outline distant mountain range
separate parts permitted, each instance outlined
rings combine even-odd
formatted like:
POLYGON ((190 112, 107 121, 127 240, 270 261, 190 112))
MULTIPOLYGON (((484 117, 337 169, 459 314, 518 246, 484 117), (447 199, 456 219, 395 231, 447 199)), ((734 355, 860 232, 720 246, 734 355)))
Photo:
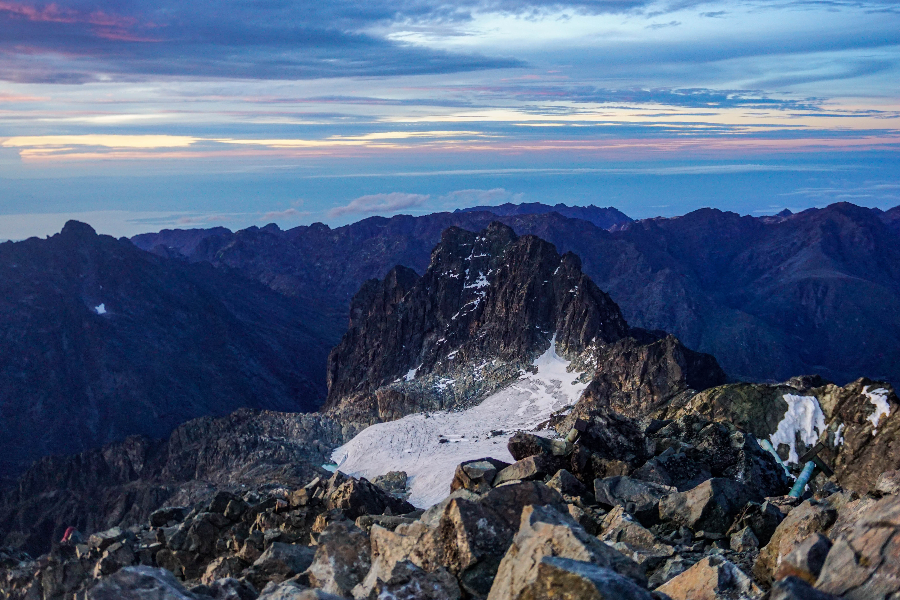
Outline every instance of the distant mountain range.
POLYGON ((232 268, 302 302, 329 322, 328 342, 335 345, 346 328, 350 298, 368 278, 381 278, 397 264, 423 274, 442 231, 451 225, 477 232, 496 219, 510 226, 519 235, 534 234, 554 244, 561 253, 571 251, 581 257, 585 273, 620 306, 625 319, 634 326, 671 332, 692 349, 713 354, 731 378, 761 381, 780 381, 799 374, 815 373, 842 384, 863 376, 900 382, 900 207, 885 212, 842 203, 824 208, 757 218, 711 209, 701 209, 680 217, 649 219, 612 225, 617 231, 607 231, 586 220, 564 217, 559 211, 577 208, 529 204, 522 214, 496 214, 517 212, 508 206, 420 216, 375 217, 334 229, 319 223, 283 231, 273 225, 230 233, 219 230, 167 231, 133 238, 140 248, 184 255, 188 260, 232 268))
POLYGON ((454 212, 488 212, 500 216, 544 214, 551 212, 555 212, 563 216, 587 221, 603 229, 615 229, 627 223, 632 222, 632 219, 619 210, 613 207, 600 208, 593 205, 585 206, 569 206, 560 203, 553 206, 537 203, 524 203, 518 204, 507 203, 496 206, 481 206, 459 209, 454 212))
POLYGON ((98 235, 88 225, 70 221, 59 234, 45 240, 35 238, 0 246, 0 477, 12 477, 38 458, 50 454, 70 454, 139 433, 160 438, 188 419, 208 415, 225 415, 241 407, 299 411, 315 410, 325 398, 325 359, 330 348, 324 341, 322 318, 295 300, 229 270, 158 257, 141 250, 128 241, 98 235))
POLYGON ((315 411, 325 401, 327 357, 348 329, 351 299, 370 278, 382 279, 399 264, 411 270, 411 280, 425 273, 444 230, 483 231, 493 220, 507 224, 518 235, 533 234, 579 257, 583 272, 618 305, 630 326, 673 333, 688 348, 713 355, 732 380, 781 381, 800 374, 818 374, 841 385, 862 376, 900 382, 900 208, 882 212, 844 203, 798 213, 756 218, 706 208, 681 217, 616 222, 611 232, 583 219, 562 216, 560 206, 528 205, 515 214, 475 211, 367 219, 334 230, 320 223, 284 231, 273 225, 234 232, 225 229, 164 231, 123 240, 98 235, 87 225, 72 223, 50 239, 0 244, 0 407, 0 477, 13 477, 38 456, 73 453, 138 433, 160 438, 188 419, 206 415, 223 415, 241 407, 295 411, 315 411))

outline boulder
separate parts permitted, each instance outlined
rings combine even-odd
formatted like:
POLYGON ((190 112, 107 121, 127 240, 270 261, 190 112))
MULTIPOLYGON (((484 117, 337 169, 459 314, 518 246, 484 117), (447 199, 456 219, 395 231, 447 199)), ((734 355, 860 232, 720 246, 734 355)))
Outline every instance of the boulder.
POLYGON ((645 584, 644 568, 589 534, 567 515, 549 507, 536 507, 530 506, 523 509, 520 527, 501 562, 489 594, 488 600, 506 600, 529 597, 526 590, 538 580, 538 566, 544 558, 551 557, 565 558, 592 564, 599 567, 604 567, 641 584, 645 584))
POLYGON ((790 576, 774 583, 766 600, 839 600, 836 596, 817 590, 805 581, 796 577, 790 576))
POLYGON ((759 549, 759 541, 752 529, 748 526, 734 533, 730 537, 730 549, 736 552, 745 552, 757 550, 759 549))
POLYGON ((245 577, 258 589, 263 589, 268 582, 278 583, 305 571, 312 563, 316 550, 310 547, 279 542, 273 542, 259 558, 245 572, 245 577))
POLYGON ((772 580, 776 570, 786 556, 791 552, 813 533, 826 531, 835 521, 838 512, 826 502, 808 500, 793 509, 779 525, 768 544, 762 549, 753 567, 753 574, 760 581, 767 583, 772 580))
POLYGON ((390 514, 399 515, 414 511, 415 507, 404 500, 395 497, 364 479, 349 479, 329 492, 325 500, 325 508, 330 509, 340 509, 349 519, 353 520, 365 514, 384 514, 389 508, 390 514))
POLYGON ((384 599, 399 600, 459 600, 461 593, 457 580, 445 568, 439 568, 432 572, 427 572, 408 561, 402 561, 395 564, 389 571, 372 576, 353 590, 353 597, 357 599, 378 600, 384 599))
POLYGON ((502 461, 491 458, 484 458, 476 460, 467 461, 457 466, 451 486, 451 492, 460 489, 466 489, 476 493, 484 493, 490 490, 494 482, 494 479, 498 472, 511 465, 502 461))
POLYGON ((532 568, 528 578, 522 582, 521 587, 511 592, 500 586, 496 596, 492 587, 490 599, 517 600, 560 600, 564 599, 593 600, 653 600, 654 596, 630 579, 610 569, 588 562, 553 556, 544 556, 532 568))
POLYGON ((588 492, 587 487, 566 469, 560 469, 551 479, 546 482, 547 486, 566 496, 582 496, 588 492))
POLYGON ((881 474, 875 484, 874 490, 877 494, 884 495, 900 495, 900 470, 891 470, 881 474))
POLYGON ((507 447, 513 458, 517 461, 533 456, 541 455, 550 456, 564 456, 566 448, 556 440, 552 440, 529 433, 523 432, 517 432, 508 441, 507 447))
POLYGON ((186 507, 169 507, 159 509, 151 513, 149 519, 149 525, 152 527, 163 527, 181 522, 188 513, 190 509, 186 507))
POLYGON ((544 455, 534 455, 522 459, 503 469, 497 473, 493 481, 493 486, 498 486, 507 481, 523 481, 540 480, 553 473, 559 468, 559 462, 552 457, 548 457, 544 455))
POLYGON ((211 597, 215 600, 256 600, 258 596, 258 592, 248 582, 229 577, 220 579, 207 584, 208 591, 207 595, 211 597))
POLYGON ((172 573, 164 569, 142 566, 124 568, 104 579, 86 593, 87 600, 200 600, 199 597, 189 592, 177 581, 172 573))
POLYGON ((900 511, 900 497, 891 495, 882 498, 859 516, 857 523, 836 539, 822 567, 816 586, 820 590, 850 600, 880 600, 897 597, 900 587, 900 511))
POLYGON ((659 517, 659 504, 662 499, 678 491, 673 487, 642 481, 624 476, 618 476, 594 480, 594 494, 597 502, 608 507, 620 506, 643 522, 652 525, 659 517))
POLYGON ((694 531, 700 530, 719 533, 725 533, 733 521, 735 516, 751 498, 751 494, 743 484, 731 479, 713 478, 688 491, 671 494, 660 500, 659 507, 660 520, 679 526, 684 526, 694 531))
POLYGON ((103 553, 99 561, 95 564, 94 577, 97 578, 111 574, 126 566, 130 566, 135 563, 136 558, 130 543, 116 542, 108 547, 103 553))
POLYGON ((355 586, 362 582, 371 567, 370 545, 369 536, 353 524, 344 521, 330 523, 319 537, 313 561, 306 572, 311 586, 337 595, 348 596, 355 586))
POLYGON ((611 546, 647 569, 652 570, 674 555, 674 548, 659 541, 652 532, 635 521, 622 507, 618 506, 611 511, 604 519, 601 527, 603 532, 598 536, 600 540, 611 546))
POLYGON ((89 546, 101 552, 113 544, 134 538, 133 534, 118 527, 114 527, 108 530, 90 535, 87 542, 89 546))
POLYGON ((408 476, 405 471, 392 471, 382 475, 378 476, 373 479, 372 483, 390 494, 397 496, 402 496, 406 491, 408 476))
POLYGON ((318 589, 313 589, 305 588, 294 582, 284 582, 279 584, 269 584, 262 592, 259 596, 258 600, 341 600, 341 598, 318 589))
POLYGON ((818 532, 812 534, 795 547, 785 556, 775 570, 774 577, 776 581, 789 576, 794 576, 804 580, 811 584, 815 583, 820 573, 829 552, 833 543, 824 535, 818 532))
POLYGON ((216 581, 221 579, 238 577, 249 564, 235 556, 224 556, 217 558, 210 562, 201 578, 201 584, 209 585, 216 581))
POLYGON ((722 557, 713 555, 705 558, 693 566, 657 588, 656 591, 666 594, 673 600, 755 600, 762 597, 762 592, 751 579, 735 565, 722 557))
POLYGON ((761 504, 757 502, 750 502, 739 512, 727 533, 731 535, 749 527, 757 539, 759 547, 766 545, 770 540, 777 527, 785 517, 785 513, 780 510, 773 502, 766 500, 761 504))

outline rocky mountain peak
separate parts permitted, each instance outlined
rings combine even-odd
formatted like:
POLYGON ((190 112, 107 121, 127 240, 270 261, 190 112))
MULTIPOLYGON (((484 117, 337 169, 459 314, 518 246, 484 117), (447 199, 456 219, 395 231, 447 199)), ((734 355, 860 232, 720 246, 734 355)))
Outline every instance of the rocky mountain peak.
POLYGON ((79 239, 84 240, 98 237, 96 231, 88 224, 74 220, 68 220, 64 226, 59 235, 64 238, 79 239))
MULTIPOLYGON (((581 261, 573 254, 560 255, 553 245, 535 236, 517 236, 510 227, 494 222, 477 234, 454 226, 446 229, 432 253, 430 266, 421 277, 401 266, 392 270, 384 280, 369 280, 352 300, 349 330, 329 358, 327 408, 370 402, 360 399, 387 385, 408 399, 410 394, 433 398, 436 393, 412 392, 419 377, 444 376, 457 382, 462 371, 471 372, 476 366, 495 375, 480 374, 481 384, 469 386, 463 393, 457 385, 454 401, 471 400, 488 390, 483 381, 504 382, 546 350, 553 338, 560 355, 574 356, 590 347, 613 343, 629 331, 617 305, 581 272, 581 261)), ((446 408, 446 402, 438 401, 437 406, 446 408)))

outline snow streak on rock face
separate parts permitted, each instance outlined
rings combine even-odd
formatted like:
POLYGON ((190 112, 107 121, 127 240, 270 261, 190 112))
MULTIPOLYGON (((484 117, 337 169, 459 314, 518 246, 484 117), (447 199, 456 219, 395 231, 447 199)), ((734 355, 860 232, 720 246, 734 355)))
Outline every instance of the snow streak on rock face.
POLYGON ((570 363, 555 353, 555 335, 550 348, 532 363, 537 369, 537 374, 525 374, 512 385, 488 397, 479 405, 463 411, 449 412, 417 413, 395 421, 373 425, 333 452, 332 458, 342 472, 357 477, 373 478, 394 470, 405 471, 410 478, 411 492, 409 501, 419 507, 427 507, 439 502, 448 495, 456 466, 463 461, 486 457, 513 462, 505 444, 514 431, 531 431, 553 413, 575 403, 588 384, 577 381, 579 373, 566 371, 570 363))
POLYGON ((824 415, 816 397, 787 394, 783 396, 788 405, 788 409, 774 434, 770 436, 771 443, 777 449, 781 443, 790 446, 790 453, 786 463, 795 464, 800 460, 796 447, 798 434, 801 441, 807 446, 812 446, 817 442, 820 435, 826 428, 824 415))
POLYGON ((888 392, 885 388, 880 388, 870 391, 866 385, 863 389, 863 393, 874 406, 874 412, 867 418, 872 424, 873 428, 872 435, 877 435, 877 428, 882 417, 890 416, 890 406, 888 402, 888 392))

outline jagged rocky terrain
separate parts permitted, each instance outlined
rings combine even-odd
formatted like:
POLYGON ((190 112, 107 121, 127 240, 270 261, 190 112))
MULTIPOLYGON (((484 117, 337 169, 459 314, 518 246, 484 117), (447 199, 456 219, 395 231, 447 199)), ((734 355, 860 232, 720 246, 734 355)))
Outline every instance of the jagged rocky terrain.
POLYGON ((415 510, 403 497, 405 473, 391 473, 372 482, 336 474, 278 488, 223 492, 191 505, 160 508, 135 527, 110 529, 87 536, 73 530, 48 554, 35 560, 15 550, 0 550, 0 594, 11 599, 160 600, 285 600, 349 598, 458 599, 462 598, 513 599, 614 598, 624 600, 759 600, 889 599, 900 590, 900 570, 894 542, 900 527, 900 471, 883 472, 871 494, 860 495, 830 482, 815 484, 801 499, 784 496, 790 480, 780 464, 749 435, 731 424, 713 422, 695 414, 672 420, 638 420, 606 412, 579 422, 574 445, 520 432, 506 443, 516 462, 509 464, 489 458, 458 464, 449 497, 426 510, 415 510), (663 479, 659 461, 679 457, 679 470, 663 479))
POLYGON ((900 523, 900 475, 895 446, 900 404, 889 382, 863 379, 839 387, 817 376, 797 377, 778 384, 729 383, 714 357, 693 351, 671 334, 629 326, 617 304, 584 273, 578 257, 500 223, 490 223, 476 232, 453 227, 445 231, 421 274, 401 266, 362 286, 352 300, 350 326, 328 358, 328 400, 323 413, 305 415, 243 410, 224 418, 204 418, 181 425, 165 442, 136 437, 103 449, 37 462, 0 503, 4 550, 0 551, 0 597, 19 600, 384 598, 485 599, 594 598, 709 600, 894 599, 900 592, 900 571, 894 546, 900 523), (811 449, 836 472, 815 476, 797 498, 786 495, 811 449))
POLYGON ((329 347, 323 339, 321 319, 296 301, 244 277, 208 266, 158 257, 140 250, 128 241, 96 234, 88 225, 70 221, 59 235, 0 245, 0 479, 16 476, 35 459, 52 454, 71 454, 137 434, 162 438, 186 420, 207 415, 225 415, 241 407, 294 411, 315 410, 324 398, 324 361, 329 347))
POLYGON ((330 319, 332 344, 338 343, 347 323, 349 301, 366 279, 382 278, 398 264, 422 273, 428 268, 430 252, 448 226, 479 232, 493 220, 503 221, 520 235, 534 234, 552 243, 562 253, 570 251, 581 257, 585 273, 618 304, 630 325, 671 332, 690 348, 712 354, 732 379, 778 382, 803 373, 816 373, 841 385, 865 376, 900 383, 900 233, 897 208, 884 212, 842 203, 794 214, 757 218, 707 208, 674 218, 649 219, 616 225, 616 231, 607 231, 582 218, 568 218, 547 205, 540 214, 493 214, 490 210, 387 218, 375 217, 332 230, 321 223, 280 232, 276 226, 225 233, 218 231, 164 232, 135 237, 135 243, 148 250, 161 245, 194 261, 234 268, 286 294, 301 298, 307 306, 330 319))

